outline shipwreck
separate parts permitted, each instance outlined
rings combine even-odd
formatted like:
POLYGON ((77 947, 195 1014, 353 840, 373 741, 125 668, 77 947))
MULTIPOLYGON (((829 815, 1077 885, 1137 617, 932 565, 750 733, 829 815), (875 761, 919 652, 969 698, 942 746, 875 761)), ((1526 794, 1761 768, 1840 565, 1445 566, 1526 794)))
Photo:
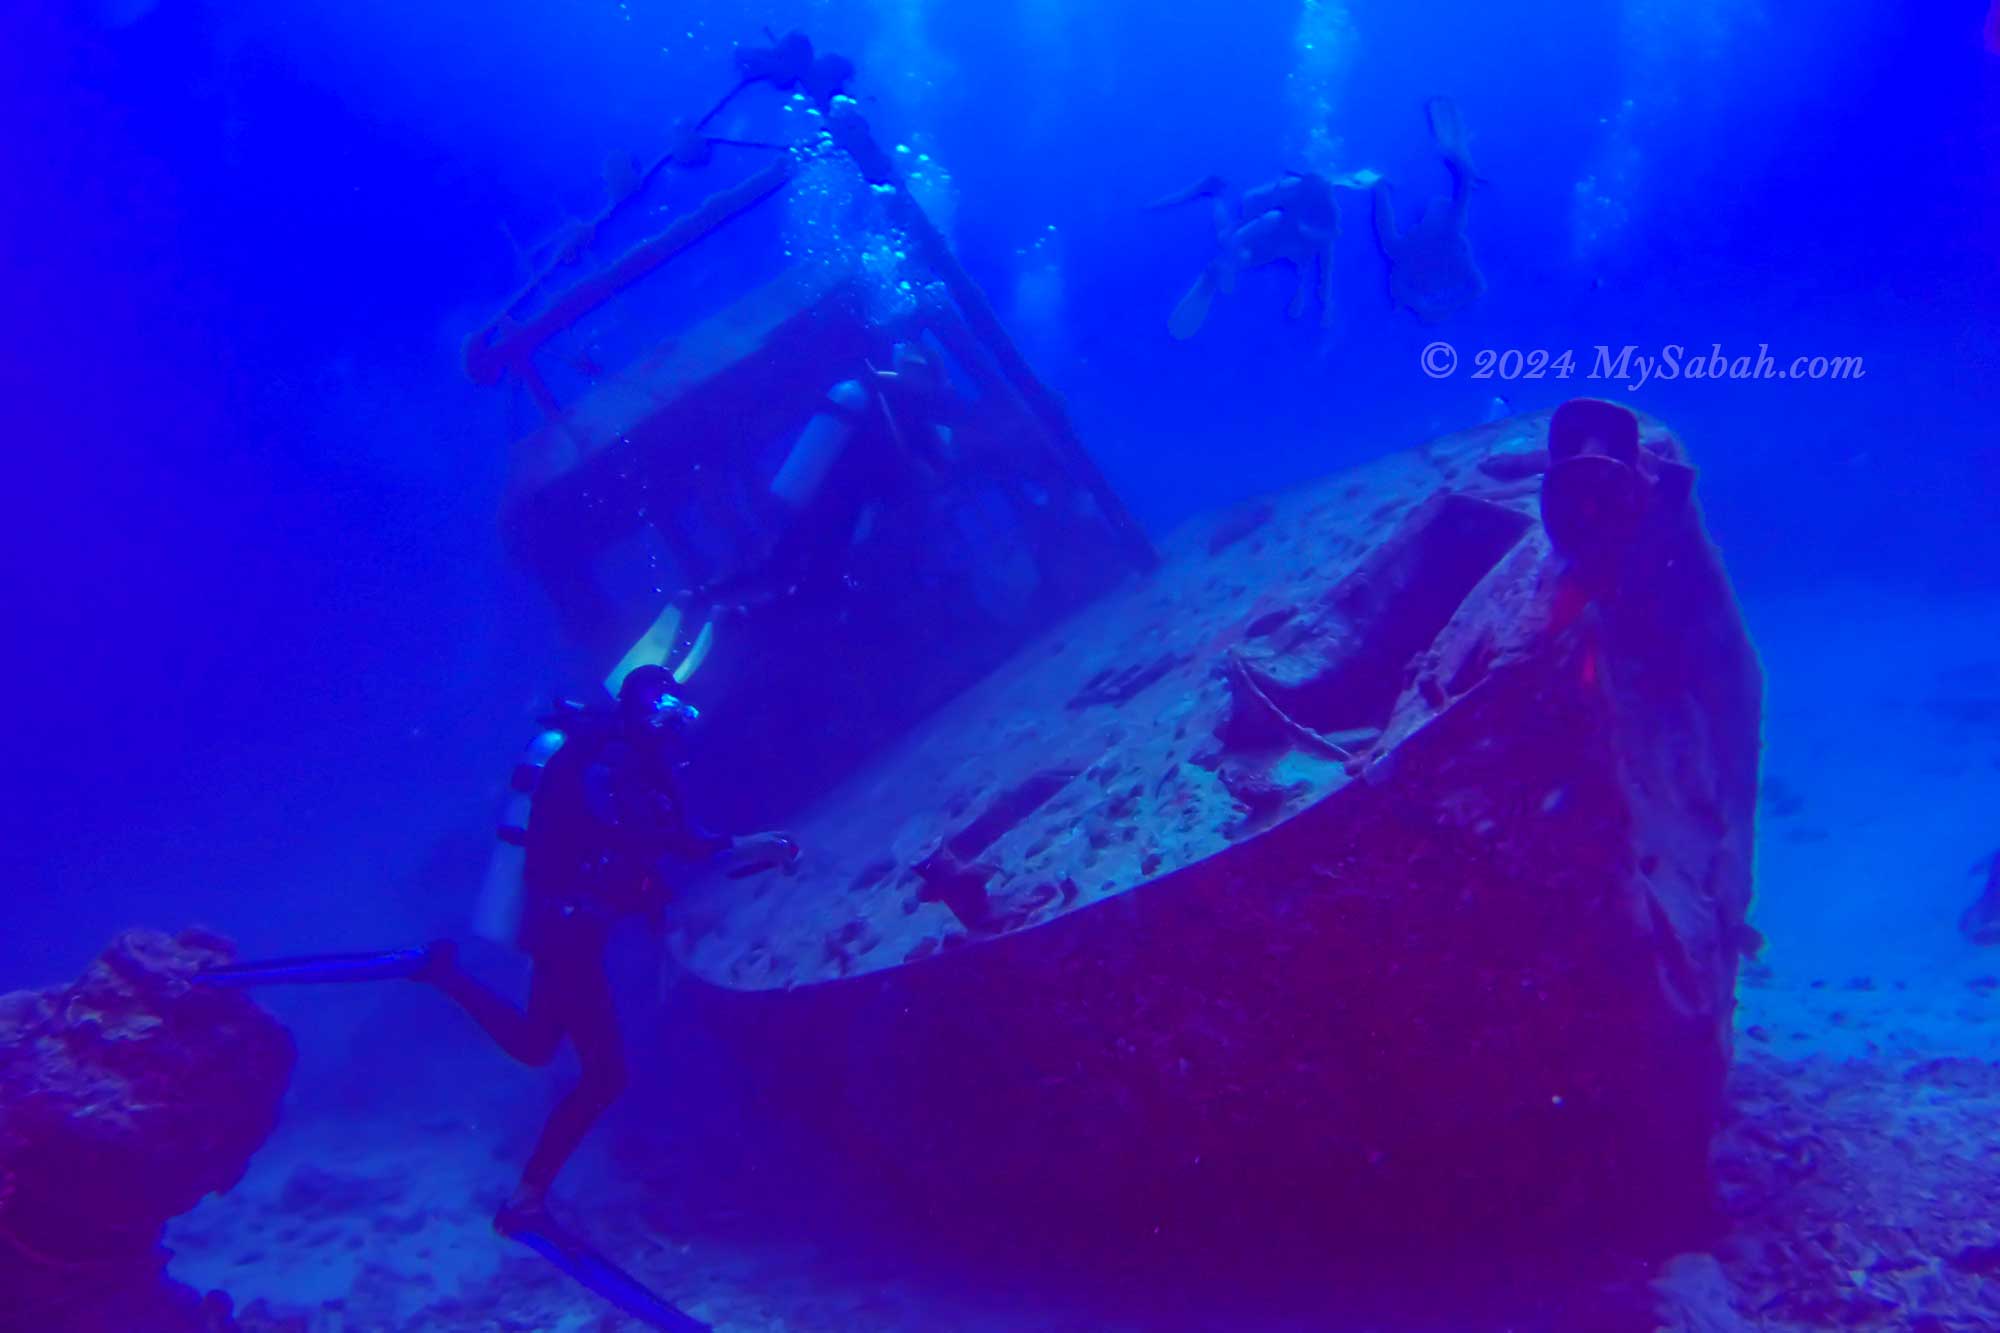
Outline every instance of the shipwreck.
POLYGON ((502 530, 557 607, 578 660, 602 679, 654 651, 673 591, 751 557, 774 473, 833 385, 915 344, 950 369, 965 460, 906 540, 834 598, 789 604, 721 630, 688 687, 713 719, 703 762, 720 814, 791 826, 807 850, 798 876, 698 883, 679 902, 670 939, 709 1020, 753 1069, 770 1105, 812 1108, 813 1132, 925 1192, 1136 1228, 1255 1215, 1385 1234, 1692 1222, 1705 1209, 1707 1148, 1721 1112, 1738 962, 1747 951, 1761 700, 1760 670, 1696 500, 1688 451, 1662 424, 1593 400, 1484 427, 1183 526, 1156 549, 1131 519, 923 205, 914 155, 881 148, 851 103, 806 112, 788 150, 645 226, 613 253, 568 253, 467 345, 471 373, 528 390, 544 418, 521 442, 502 530), (799 222, 833 215, 865 244, 819 251, 797 242, 799 222))

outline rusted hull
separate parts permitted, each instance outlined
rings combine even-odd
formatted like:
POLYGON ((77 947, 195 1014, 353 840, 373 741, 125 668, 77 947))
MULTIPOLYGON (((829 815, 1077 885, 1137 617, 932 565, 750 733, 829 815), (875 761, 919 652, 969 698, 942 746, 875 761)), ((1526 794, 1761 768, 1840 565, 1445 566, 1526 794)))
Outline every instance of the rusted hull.
POLYGON ((1206 859, 1042 925, 851 979, 758 992, 703 988, 708 1016, 752 1063, 772 1104, 801 1107, 831 1149, 860 1157, 919 1192, 1123 1231, 1281 1217, 1361 1235, 1656 1230, 1698 1219, 1706 1197, 1706 1157, 1729 1060, 1734 984, 1749 899, 1761 678, 1725 578, 1693 512, 1665 512, 1644 524, 1619 564, 1589 586, 1536 528, 1487 574, 1409 669, 1387 733, 1353 780, 1297 814, 1206 859))

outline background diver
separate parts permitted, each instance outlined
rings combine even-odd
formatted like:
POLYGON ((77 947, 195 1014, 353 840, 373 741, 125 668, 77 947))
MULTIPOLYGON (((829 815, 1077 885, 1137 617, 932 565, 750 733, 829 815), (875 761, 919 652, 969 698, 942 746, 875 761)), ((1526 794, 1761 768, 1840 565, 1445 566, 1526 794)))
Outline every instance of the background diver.
POLYGON ((869 365, 864 375, 835 384, 786 457, 767 489, 776 517, 774 531, 736 572, 681 593, 678 603, 708 612, 681 620, 693 633, 690 661, 701 661, 719 620, 745 615, 787 598, 800 596, 832 598, 853 585, 852 557, 880 533, 884 514, 912 497, 940 487, 957 462, 956 442, 947 423, 950 389, 937 364, 913 343, 898 343, 887 371, 869 365))
POLYGON ((1168 326, 1176 339, 1190 339, 1205 324, 1216 293, 1234 294, 1240 272, 1281 262, 1292 264, 1297 282, 1290 306, 1291 318, 1300 318, 1316 295, 1321 308, 1321 327, 1330 327, 1333 319, 1333 245, 1340 228, 1334 181, 1316 173, 1293 171, 1233 199, 1222 178, 1212 177, 1150 206, 1158 210, 1205 198, 1212 199, 1218 252, 1173 311, 1168 326))
MULTIPOLYGON (((667 863, 721 862, 733 876, 771 868, 794 871, 800 850, 794 840, 778 832, 736 837, 706 831, 690 817, 678 775, 699 711, 676 695, 667 669, 648 663, 628 673, 612 709, 559 711, 516 776, 516 789, 531 797, 526 819, 501 836, 519 842, 524 855, 516 896, 517 943, 534 962, 526 1008, 517 1007, 464 970, 450 940, 388 955, 323 957, 234 965, 202 974, 205 984, 227 986, 411 978, 431 985, 460 1005, 507 1054, 528 1066, 547 1066, 567 1037, 580 1057, 581 1077, 550 1113, 514 1191, 495 1217, 496 1229, 545 1253, 600 1290, 624 1277, 557 1226, 547 1211, 548 1190, 585 1135, 625 1086, 627 1065, 604 952, 611 930, 624 919, 658 919, 676 875, 667 863)), ((655 1312, 636 1296, 607 1295, 666 1327, 692 1327, 655 1312)))
POLYGON ((765 28, 768 46, 747 45, 738 48, 734 57, 740 80, 690 128, 696 137, 742 93, 757 83, 766 83, 779 93, 801 92, 824 112, 836 98, 844 95, 857 70, 850 59, 833 53, 816 53, 812 41, 798 30, 779 38, 765 28))
POLYGON ((1471 164, 1462 119, 1454 100, 1435 96, 1424 104, 1430 133, 1452 182, 1449 196, 1432 198, 1419 222, 1406 232, 1398 222, 1390 185, 1379 181, 1373 189, 1373 224, 1378 247, 1388 267, 1391 302, 1413 312, 1425 323, 1437 323, 1479 301, 1486 289, 1486 281, 1473 256, 1467 234, 1469 202, 1474 189, 1486 183, 1471 164))
POLYGON ((740 80, 698 119, 675 121, 666 151, 642 171, 621 155, 607 171, 607 185, 614 205, 639 194, 664 167, 693 171, 711 163, 717 146, 781 152, 788 151, 788 144, 710 135, 709 126, 747 89, 764 82, 780 93, 801 92, 823 111, 837 98, 844 95, 857 70, 850 59, 833 53, 816 53, 811 40, 796 30, 779 38, 766 30, 769 46, 740 46, 735 55, 740 80))

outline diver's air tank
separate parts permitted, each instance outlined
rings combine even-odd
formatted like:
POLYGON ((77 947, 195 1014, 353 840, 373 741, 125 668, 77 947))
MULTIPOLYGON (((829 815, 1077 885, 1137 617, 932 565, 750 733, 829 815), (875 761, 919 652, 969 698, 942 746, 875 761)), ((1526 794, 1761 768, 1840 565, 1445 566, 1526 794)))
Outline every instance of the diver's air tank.
POLYGON ((569 729, 585 710, 581 704, 563 700, 544 721, 545 728, 530 743, 514 767, 496 831, 500 845, 493 851, 475 910, 473 928, 478 937, 509 946, 517 944, 525 902, 524 879, 527 835, 533 800, 547 765, 569 739, 569 729))
POLYGON ((525 846, 528 819, 531 812, 533 798, 547 764, 569 739, 566 731, 552 728, 541 732, 530 744, 514 767, 510 780, 510 795, 504 806, 497 832, 501 842, 515 846, 525 846))
POLYGON ((794 511, 809 505, 852 437, 856 419, 869 403, 869 392, 858 380, 846 380, 835 385, 828 393, 826 407, 810 420, 769 486, 772 494, 794 511))

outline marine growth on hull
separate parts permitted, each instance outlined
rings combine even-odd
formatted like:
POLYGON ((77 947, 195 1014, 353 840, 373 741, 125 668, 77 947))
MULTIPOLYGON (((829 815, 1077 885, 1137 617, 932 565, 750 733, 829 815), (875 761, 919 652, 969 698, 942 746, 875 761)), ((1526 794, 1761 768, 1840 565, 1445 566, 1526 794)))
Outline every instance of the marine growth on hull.
POLYGON ((1145 1218, 1298 1215, 1337 1229, 1363 1216, 1376 1237, 1439 1227, 1494 1236, 1528 1216, 1565 1228, 1631 1224, 1633 1196, 1647 1198, 1646 1225, 1669 1228, 1702 1212, 1707 1144, 1720 1115, 1738 959, 1746 951, 1761 680, 1733 600, 1692 501, 1693 473, 1674 437, 1614 405, 1578 400, 1551 414, 1499 423, 1187 526, 1166 543, 1160 560, 1041 635, 805 809, 797 829, 810 854, 795 878, 696 885, 673 920, 675 955, 711 987, 703 1007, 784 1103, 818 1106, 827 1137, 912 1183, 949 1178, 960 1195, 1028 1215, 1089 1199, 1134 1226, 1145 1218))
MULTIPOLYGON (((1056 920, 1161 878, 1268 830, 1386 766, 1398 746, 1506 663, 1535 653, 1561 563, 1539 521, 1548 413, 1483 428, 1188 525, 1164 545, 1160 569, 1128 581, 1044 634, 810 808, 799 827, 813 854, 795 883, 710 883, 691 892, 675 936, 679 954, 701 975, 726 987, 790 987, 876 971, 1056 920)), ((1681 468, 1679 444, 1649 427, 1648 457, 1681 468)), ((1725 587, 1714 585, 1714 614, 1728 615, 1725 587)))

